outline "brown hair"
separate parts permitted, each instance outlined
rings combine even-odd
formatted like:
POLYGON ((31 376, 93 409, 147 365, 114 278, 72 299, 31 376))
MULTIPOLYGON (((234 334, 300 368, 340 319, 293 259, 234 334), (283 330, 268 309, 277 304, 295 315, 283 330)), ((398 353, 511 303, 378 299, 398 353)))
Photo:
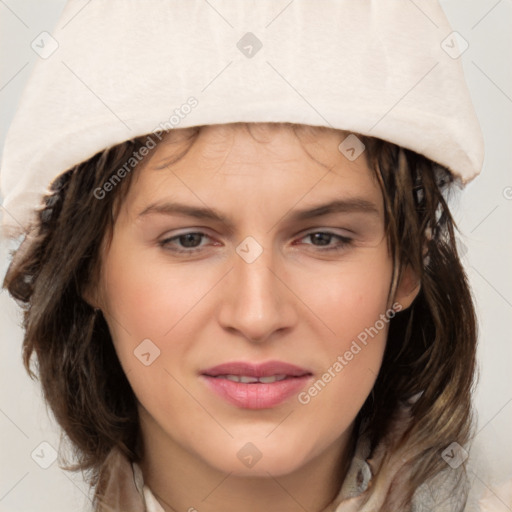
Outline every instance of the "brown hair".
MULTIPOLYGON (((111 236, 117 209, 140 163, 100 201, 93 194, 146 143, 145 135, 104 150, 60 176, 52 185, 39 214, 39 221, 15 255, 4 281, 4 286, 24 307, 24 364, 32 378, 31 355, 37 355, 37 369, 46 400, 73 447, 76 464, 68 468, 88 470, 91 485, 98 485, 100 467, 113 448, 117 447, 132 461, 140 461, 138 418, 135 397, 117 358, 106 322, 83 298, 84 287, 97 280, 101 244, 111 236)), ((444 194, 453 189, 454 179, 448 170, 414 152, 375 138, 359 136, 366 146, 366 157, 381 187, 384 200, 386 233, 394 264, 392 295, 405 265, 410 265, 420 279, 421 288, 411 307, 398 313, 391 321, 383 363, 373 390, 360 411, 356 423, 363 426, 374 448, 390 428, 391 414, 402 402, 417 396, 410 410, 411 422, 393 450, 405 444, 418 448, 406 464, 407 492, 401 496, 400 511, 409 506, 416 488, 447 466, 440 454, 453 440, 464 446, 469 440, 472 423, 471 394, 475 371, 476 321, 472 298, 466 275, 459 260, 454 232, 455 226, 444 194)), ((172 131, 190 134, 191 146, 202 128, 172 131)), ((273 123, 298 128, 302 126, 289 123, 273 123)), ((397 504, 389 502, 384 509, 390 510, 397 504)))

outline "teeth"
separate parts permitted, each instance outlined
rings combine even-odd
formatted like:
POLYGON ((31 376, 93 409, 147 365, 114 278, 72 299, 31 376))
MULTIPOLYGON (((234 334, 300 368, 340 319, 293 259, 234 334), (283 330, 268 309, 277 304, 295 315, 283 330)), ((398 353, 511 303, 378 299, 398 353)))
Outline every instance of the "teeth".
POLYGON ((239 382, 244 383, 253 383, 258 382, 259 379, 255 377, 245 376, 240 376, 239 378, 239 382))
POLYGON ((262 377, 259 378, 250 376, 226 375, 219 375, 218 378, 224 378, 231 381, 235 382, 246 383, 254 383, 258 382, 263 383, 271 383, 283 380, 287 378, 287 375, 278 375, 262 377))
POLYGON ((270 383, 278 381, 283 380, 288 376, 285 375, 277 375, 273 376, 261 377, 259 379, 260 382, 265 383, 270 383))

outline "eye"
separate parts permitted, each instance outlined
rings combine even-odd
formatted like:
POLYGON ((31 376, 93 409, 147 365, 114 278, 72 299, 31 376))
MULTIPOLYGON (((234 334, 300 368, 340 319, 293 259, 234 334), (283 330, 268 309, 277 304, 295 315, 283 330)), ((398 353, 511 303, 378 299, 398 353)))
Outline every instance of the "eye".
MULTIPOLYGON (((212 239, 208 235, 202 232, 188 232, 164 239, 158 242, 160 246, 169 251, 180 254, 192 254, 201 251, 204 245, 200 242, 205 238, 212 239)), ((310 238, 313 243, 308 245, 312 245, 318 248, 320 252, 327 251, 338 251, 344 249, 352 243, 352 239, 327 231, 317 231, 306 234, 298 240, 310 238), (337 238, 338 243, 334 245, 330 242, 337 238)))
POLYGON ((167 250, 177 253, 193 253, 201 250, 200 242, 204 237, 211 238, 203 232, 188 232, 165 239, 159 242, 159 245, 167 250), (175 245, 182 244, 180 248, 175 245))
POLYGON ((303 236, 300 240, 304 239, 309 238, 315 243, 311 244, 308 244, 320 248, 320 251, 334 251, 341 250, 345 248, 352 243, 352 239, 331 232, 325 231, 316 231, 307 234, 303 236), (340 241, 335 245, 330 245, 330 243, 334 238, 340 241), (318 246, 316 243, 318 241, 318 246))

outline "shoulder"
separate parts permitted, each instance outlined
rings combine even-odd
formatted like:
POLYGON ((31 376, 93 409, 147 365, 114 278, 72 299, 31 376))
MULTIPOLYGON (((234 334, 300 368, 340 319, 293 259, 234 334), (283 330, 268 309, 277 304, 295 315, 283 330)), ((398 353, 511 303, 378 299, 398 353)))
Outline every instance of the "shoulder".
MULTIPOLYGON (((336 512, 354 511, 363 512, 374 512, 384 507, 389 510, 401 508, 399 503, 409 489, 409 478, 412 467, 407 463, 422 449, 413 445, 400 443, 402 436, 410 422, 410 408, 412 403, 401 405, 394 415, 390 428, 375 447, 371 448, 370 440, 365 432, 364 423, 360 428, 354 455, 338 496, 333 505, 336 512)), ((448 462, 444 467, 415 490, 408 512, 464 512, 469 489, 469 481, 463 464, 449 466, 448 462)))

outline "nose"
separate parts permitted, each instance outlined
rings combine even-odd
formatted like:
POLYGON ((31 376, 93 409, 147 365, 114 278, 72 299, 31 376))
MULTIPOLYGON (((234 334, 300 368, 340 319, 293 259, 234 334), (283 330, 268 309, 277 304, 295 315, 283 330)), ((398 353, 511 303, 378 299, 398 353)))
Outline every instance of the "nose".
POLYGON ((278 256, 274 256, 271 250, 264 250, 255 261, 248 262, 235 253, 233 257, 233 269, 226 276, 220 292, 222 296, 218 319, 222 327, 229 331, 238 333, 252 342, 262 343, 274 339, 274 334, 291 328, 297 320, 296 301, 290 287, 290 283, 282 264, 278 262, 278 256))

